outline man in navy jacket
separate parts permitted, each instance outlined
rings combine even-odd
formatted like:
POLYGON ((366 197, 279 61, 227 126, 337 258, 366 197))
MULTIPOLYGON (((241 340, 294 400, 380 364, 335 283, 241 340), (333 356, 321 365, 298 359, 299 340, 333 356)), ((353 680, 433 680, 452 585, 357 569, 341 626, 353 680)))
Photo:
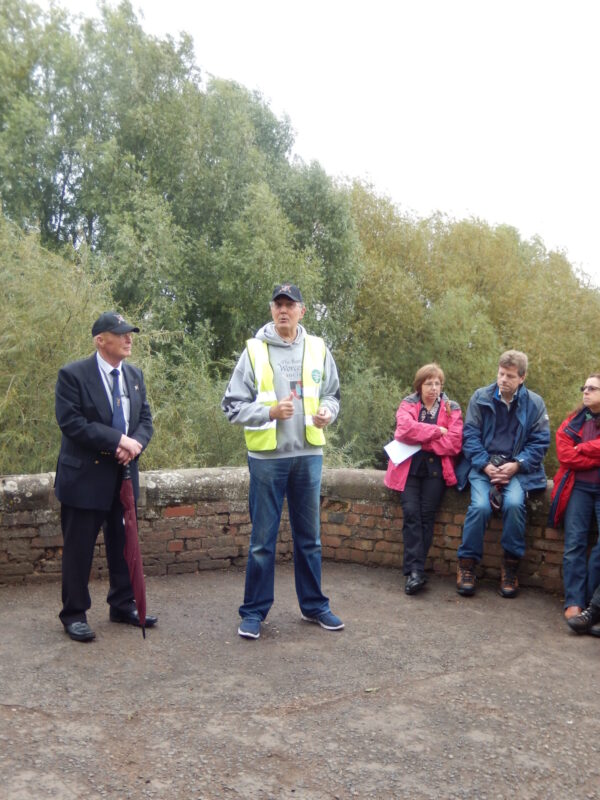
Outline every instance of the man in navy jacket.
POLYGON ((503 524, 501 543, 504 550, 501 571, 500 594, 505 597, 514 597, 518 589, 517 569, 525 550, 526 501, 527 491, 546 488, 543 460, 550 443, 549 418, 542 398, 524 386, 527 369, 527 356, 520 351, 508 350, 500 356, 497 381, 489 386, 476 390, 469 403, 463 431, 463 459, 457 470, 458 488, 462 490, 469 481, 471 489, 471 501, 464 521, 462 542, 458 550, 457 591, 463 595, 472 595, 475 590, 475 566, 482 559, 484 534, 493 507, 502 512, 503 524))
MULTIPOLYGON (((88 358, 68 364, 59 370, 55 396, 55 410, 62 437, 56 472, 55 493, 61 504, 61 523, 64 541, 62 564, 62 609, 59 616, 67 634, 76 641, 91 641, 96 635, 87 623, 86 614, 91 605, 88 584, 98 531, 103 527, 110 584, 107 600, 110 606, 110 621, 139 625, 128 569, 123 554, 125 540, 122 507, 119 496, 124 467, 129 466, 136 502, 139 494, 138 457, 149 442, 153 432, 152 419, 142 373, 139 369, 123 362, 131 353, 133 332, 140 332, 138 328, 126 322, 118 313, 104 312, 93 325, 92 334, 97 352, 88 358)), ((146 627, 156 624, 156 617, 147 616, 146 627)))

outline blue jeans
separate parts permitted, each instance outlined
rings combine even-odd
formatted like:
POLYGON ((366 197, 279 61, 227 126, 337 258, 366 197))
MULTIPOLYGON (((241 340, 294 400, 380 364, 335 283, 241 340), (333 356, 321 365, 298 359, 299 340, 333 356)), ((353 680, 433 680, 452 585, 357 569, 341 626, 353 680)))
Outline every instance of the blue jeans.
POLYGON ((565 594, 565 607, 573 606, 586 607, 596 589, 600 584, 600 538, 592 549, 588 561, 587 556, 589 532, 594 515, 600 527, 600 494, 574 485, 565 513, 564 536, 563 576, 565 594))
MULTIPOLYGON (((486 474, 472 467, 469 473, 471 492, 471 499, 463 527, 462 542, 457 552, 458 558, 472 558, 479 562, 483 554, 483 541, 486 528, 492 513, 489 496, 491 483, 486 474)), ((502 490, 502 506, 503 528, 501 539, 501 544, 505 552, 511 557, 522 558, 525 551, 526 495, 518 479, 515 475, 502 490)))
POLYGON ((276 544, 284 497, 287 501, 294 546, 294 566, 296 591, 302 614, 313 617, 329 610, 329 600, 321 591, 320 491, 322 469, 322 455, 266 460, 248 457, 250 475, 249 506, 252 528, 246 574, 244 601, 239 610, 240 617, 265 619, 273 603, 276 544))

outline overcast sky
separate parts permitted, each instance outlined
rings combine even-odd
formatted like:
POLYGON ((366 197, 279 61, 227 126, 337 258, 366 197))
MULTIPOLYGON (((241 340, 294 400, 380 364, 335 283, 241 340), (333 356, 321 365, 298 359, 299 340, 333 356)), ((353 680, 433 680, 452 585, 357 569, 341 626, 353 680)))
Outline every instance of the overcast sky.
MULTIPOLYGON (((597 199, 600 186, 598 87, 600 60, 597 0, 363 0, 159 0, 131 1, 147 32, 160 37, 185 31, 194 38, 197 63, 204 73, 233 79, 251 89, 259 89, 276 114, 288 113, 296 134, 295 152, 306 161, 317 159, 330 175, 363 178, 405 210, 424 216, 438 210, 456 218, 472 216, 517 227, 525 239, 538 233, 548 248, 563 249, 570 261, 600 284, 600 240, 597 199)), ((87 16, 96 12, 93 0, 60 0, 59 4, 87 16)))

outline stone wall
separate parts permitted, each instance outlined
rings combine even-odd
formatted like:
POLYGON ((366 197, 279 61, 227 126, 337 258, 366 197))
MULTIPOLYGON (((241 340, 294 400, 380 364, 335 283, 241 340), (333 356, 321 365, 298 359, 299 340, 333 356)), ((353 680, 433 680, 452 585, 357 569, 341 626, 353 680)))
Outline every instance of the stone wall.
MULTIPOLYGON (((248 472, 246 467, 142 472, 139 511, 139 527, 146 575, 166 575, 244 565, 251 528, 247 508, 248 472)), ((323 554, 325 559, 402 568, 402 513, 397 493, 383 487, 383 472, 372 470, 339 470, 324 470, 321 509, 323 554)), ((0 584, 60 579, 61 546, 60 509, 53 493, 53 473, 28 476, 6 476, 0 479, 0 584)), ((546 527, 549 491, 536 494, 529 500, 526 556, 520 570, 520 583, 559 592, 562 588, 563 532, 546 527)), ((456 556, 469 495, 448 489, 439 512, 428 567, 441 575, 455 572, 456 556)), ((486 535, 485 552, 479 571, 481 577, 498 578, 502 550, 499 543, 501 521, 494 518, 486 535)), ((293 547, 285 510, 278 545, 278 559, 291 559, 293 547)), ((105 575, 104 545, 100 534, 93 569, 94 578, 105 575)))

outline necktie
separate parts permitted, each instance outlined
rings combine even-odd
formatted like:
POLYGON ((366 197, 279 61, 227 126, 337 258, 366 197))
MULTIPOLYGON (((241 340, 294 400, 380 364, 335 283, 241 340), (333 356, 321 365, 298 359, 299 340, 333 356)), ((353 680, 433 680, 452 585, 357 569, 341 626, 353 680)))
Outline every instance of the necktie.
POLYGON ((119 386, 119 370, 115 368, 111 372, 113 379, 112 397, 113 403, 112 426, 113 427, 119 430, 124 434, 126 433, 126 424, 124 414, 123 412, 122 399, 119 386))

